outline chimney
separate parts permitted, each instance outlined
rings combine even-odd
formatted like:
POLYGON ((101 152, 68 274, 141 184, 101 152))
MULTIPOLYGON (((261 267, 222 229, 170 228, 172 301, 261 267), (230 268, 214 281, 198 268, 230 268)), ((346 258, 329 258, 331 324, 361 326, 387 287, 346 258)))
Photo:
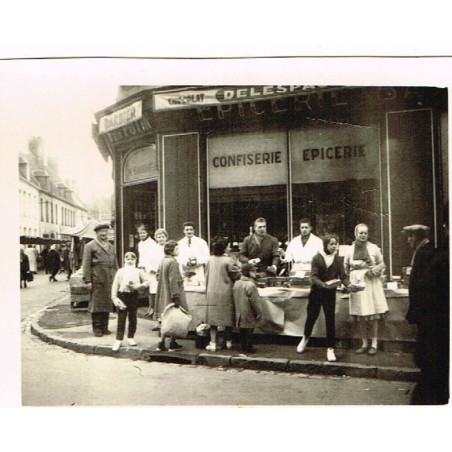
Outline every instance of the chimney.
POLYGON ((29 141, 28 145, 30 154, 34 157, 36 163, 37 169, 44 169, 47 165, 47 158, 44 147, 44 142, 42 137, 32 137, 29 141))

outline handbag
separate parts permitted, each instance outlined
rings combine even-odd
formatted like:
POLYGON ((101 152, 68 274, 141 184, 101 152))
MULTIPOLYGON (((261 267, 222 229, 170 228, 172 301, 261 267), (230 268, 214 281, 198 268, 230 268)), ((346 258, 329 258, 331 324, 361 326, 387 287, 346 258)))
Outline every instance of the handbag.
POLYGON ((33 281, 34 277, 33 278, 33 273, 29 271, 26 274, 26 278, 27 282, 29 282, 33 281))
POLYGON ((174 303, 170 303, 165 309, 162 314, 161 325, 161 335, 179 337, 186 337, 188 333, 189 327, 192 317, 184 308, 175 306, 174 303))

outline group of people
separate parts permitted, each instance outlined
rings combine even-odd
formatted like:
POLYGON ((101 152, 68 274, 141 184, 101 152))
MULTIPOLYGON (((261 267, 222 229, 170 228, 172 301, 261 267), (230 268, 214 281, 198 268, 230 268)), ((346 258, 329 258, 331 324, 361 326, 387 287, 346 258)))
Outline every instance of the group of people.
MULTIPOLYGON (((109 334, 108 319, 114 305, 118 310, 118 329, 113 349, 118 351, 124 338, 126 317, 129 317, 128 342, 134 346, 139 292, 145 290, 149 292, 149 309, 147 314, 159 323, 163 312, 169 302, 187 309, 184 285, 205 285, 206 299, 205 324, 209 325, 210 341, 206 349, 213 352, 217 350, 219 330, 227 348, 232 348, 232 333, 234 326, 239 329, 240 347, 243 352, 253 353, 252 333, 262 316, 256 280, 259 275, 275 275, 282 264, 289 263, 293 272, 302 271, 310 273, 312 284, 310 293, 304 334, 297 348, 297 352, 303 353, 309 341, 315 323, 323 306, 326 323, 328 361, 335 361, 335 295, 338 284, 342 284, 345 291, 350 292, 350 314, 360 322, 362 344, 355 353, 377 354, 378 322, 388 310, 380 277, 385 267, 380 249, 368 241, 369 228, 364 224, 358 224, 355 230, 356 239, 344 263, 337 253, 339 242, 335 235, 327 235, 321 239, 312 233, 312 225, 309 219, 300 219, 300 234, 289 243, 286 251, 282 254, 279 241, 268 233, 265 218, 259 218, 254 221, 253 233, 246 237, 237 255, 231 255, 229 239, 219 237, 212 242, 212 255, 207 244, 202 238, 195 236, 195 223, 189 222, 183 224, 184 237, 180 241, 169 240, 165 229, 157 229, 152 240, 146 225, 140 225, 137 231, 139 236, 138 257, 132 252, 126 253, 123 269, 118 269, 114 248, 107 240, 109 224, 95 227, 97 237, 85 247, 83 262, 84 281, 91 285, 92 293, 89 309, 92 314, 94 335, 99 336, 109 334)), ((173 352, 183 347, 170 337, 168 349, 173 352)), ((162 336, 156 350, 167 350, 166 338, 162 336)))
MULTIPOLYGON (((259 218, 254 221, 253 232, 245 238, 240 249, 232 253, 228 238, 219 237, 212 242, 212 254, 206 242, 195 234, 195 226, 191 221, 183 224, 184 237, 180 241, 169 240, 165 229, 156 229, 153 240, 144 224, 138 228, 139 239, 138 256, 133 252, 126 252, 123 268, 118 268, 114 247, 108 240, 108 224, 95 227, 97 237, 85 246, 82 266, 84 281, 92 287, 89 309, 92 315, 93 330, 96 337, 111 333, 108 329, 109 314, 115 305, 118 312, 118 326, 113 350, 118 351, 124 338, 126 322, 129 318, 128 345, 136 345, 137 312, 139 292, 149 292, 149 308, 147 315, 160 322, 165 308, 170 304, 188 309, 184 288, 188 285, 205 285, 206 299, 204 324, 209 328, 210 340, 205 349, 213 353, 220 347, 219 340, 220 335, 228 349, 232 348, 232 332, 234 327, 239 328, 240 348, 245 353, 253 353, 253 331, 262 317, 262 313, 256 281, 258 276, 275 275, 282 264, 289 264, 292 274, 304 273, 309 275, 311 282, 304 333, 296 349, 298 353, 303 353, 308 345, 313 329, 322 308, 325 316, 326 331, 327 361, 335 361, 335 309, 337 287, 349 294, 350 315, 357 322, 361 343, 354 353, 374 356, 378 351, 378 331, 380 322, 389 311, 382 280, 385 265, 380 248, 369 240, 369 228, 364 222, 355 226, 355 240, 343 257, 338 255, 339 239, 332 233, 320 238, 314 235, 310 219, 301 219, 299 224, 300 234, 290 241, 285 252, 281 252, 280 242, 268 233, 265 218, 259 218)), ((428 369, 419 393, 435 392, 433 398, 443 400, 448 376, 448 364, 439 364, 445 355, 445 340, 439 340, 431 325, 444 332, 448 325, 448 293, 435 287, 439 278, 444 278, 448 288, 448 255, 436 251, 427 239, 427 228, 416 225, 405 228, 414 250, 410 283, 410 307, 406 319, 418 326, 416 359, 421 368, 428 369), (429 304, 431 297, 439 307, 432 314, 429 304), (442 382, 440 391, 433 380, 442 382)), ((156 351, 177 351, 183 347, 174 338, 161 335, 156 351)))
POLYGON ((61 247, 61 253, 58 249, 56 244, 51 244, 50 249, 47 245, 40 254, 34 245, 28 245, 25 249, 21 248, 20 251, 20 288, 27 288, 27 282, 31 281, 33 277, 32 275, 38 273, 38 263, 41 259, 44 264, 45 273, 49 275, 49 281, 57 281, 56 276, 59 272, 67 271, 67 280, 69 280, 72 273, 69 256, 69 247, 65 246, 61 247))

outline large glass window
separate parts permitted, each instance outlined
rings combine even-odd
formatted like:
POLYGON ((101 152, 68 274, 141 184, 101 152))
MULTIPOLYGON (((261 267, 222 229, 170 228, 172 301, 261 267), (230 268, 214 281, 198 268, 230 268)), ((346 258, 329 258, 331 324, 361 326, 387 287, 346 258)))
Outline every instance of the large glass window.
POLYGON ((378 128, 374 126, 355 126, 344 124, 327 124, 290 131, 290 143, 292 178, 292 200, 293 236, 299 234, 299 219, 309 217, 313 223, 315 233, 320 236, 329 233, 338 234, 341 244, 350 244, 354 239, 354 226, 362 222, 369 224, 371 240, 381 246, 380 160, 378 128))
POLYGON ((241 242, 249 233, 255 219, 263 216, 267 221, 267 229, 270 234, 277 237, 282 241, 287 237, 287 134, 283 132, 255 133, 220 136, 209 139, 208 144, 209 206, 210 235, 212 239, 215 235, 227 236, 234 240, 241 242))

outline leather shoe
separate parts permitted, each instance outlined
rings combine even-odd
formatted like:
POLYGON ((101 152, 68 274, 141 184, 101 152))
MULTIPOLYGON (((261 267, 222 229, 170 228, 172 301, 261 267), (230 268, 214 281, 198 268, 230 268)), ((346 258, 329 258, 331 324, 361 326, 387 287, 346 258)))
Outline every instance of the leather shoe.
POLYGON ((368 350, 368 354, 371 355, 376 355, 377 353, 377 348, 373 347, 372 347, 368 350))
POLYGON ((363 354, 366 350, 366 348, 365 347, 361 347, 355 350, 355 354, 363 354))

